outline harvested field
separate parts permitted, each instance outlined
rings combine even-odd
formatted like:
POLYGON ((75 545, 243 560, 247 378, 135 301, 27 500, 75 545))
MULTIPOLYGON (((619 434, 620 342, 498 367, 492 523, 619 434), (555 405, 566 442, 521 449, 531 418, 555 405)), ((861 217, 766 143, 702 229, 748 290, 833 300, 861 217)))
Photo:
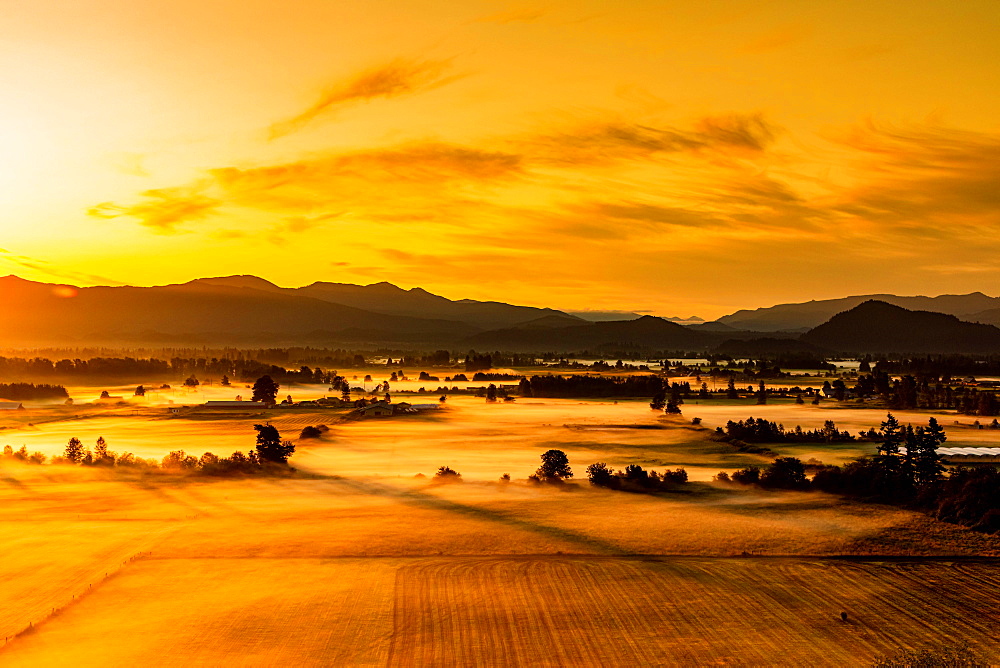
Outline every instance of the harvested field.
POLYGON ((293 665, 383 666, 392 625, 394 564, 381 560, 169 560, 141 559, 73 607, 52 617, 42 628, 11 643, 0 657, 5 666, 67 665, 94 666, 121 665, 168 666, 293 665))
POLYGON ((543 666, 732 665, 788 665, 833 666, 866 665, 879 656, 961 642, 996 660, 993 636, 1000 596, 1000 574, 995 564, 889 563, 733 559, 727 560, 660 560, 506 559, 502 560, 429 560, 402 567, 397 575, 395 625, 388 666, 539 665, 543 666), (840 620, 840 611, 848 611, 848 622, 840 620))
POLYGON ((302 559, 140 559, 103 583, 98 590, 0 650, 4 665, 226 665, 237 655, 239 665, 436 666, 504 665, 563 666, 716 665, 865 666, 876 658, 905 650, 964 644, 991 661, 1000 660, 993 640, 1000 604, 1000 563, 983 561, 864 561, 829 559, 553 557, 302 559))

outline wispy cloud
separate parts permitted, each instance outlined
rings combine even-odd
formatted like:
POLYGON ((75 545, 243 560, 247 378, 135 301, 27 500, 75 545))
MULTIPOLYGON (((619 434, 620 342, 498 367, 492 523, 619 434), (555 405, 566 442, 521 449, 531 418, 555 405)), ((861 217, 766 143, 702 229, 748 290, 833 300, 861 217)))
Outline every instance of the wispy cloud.
MULTIPOLYGON (((286 216, 284 223, 270 232, 271 241, 282 239, 285 233, 298 234, 333 218, 360 211, 372 219, 432 219, 469 195, 465 191, 516 177, 523 172, 522 156, 427 140, 379 149, 334 153, 297 161, 249 168, 229 167, 212 169, 189 185, 144 191, 140 202, 125 204, 106 202, 90 208, 89 215, 100 218, 131 217, 160 234, 188 231, 183 225, 209 219, 224 207, 235 212, 261 212, 286 216)), ((236 238, 244 232, 230 230, 212 232, 221 238, 236 238)))
POLYGON ((136 219, 143 225, 159 233, 174 233, 179 231, 178 226, 182 223, 204 219, 216 213, 221 204, 220 200, 204 195, 204 183, 191 186, 148 190, 141 193, 143 201, 129 205, 122 205, 111 202, 106 202, 96 205, 88 210, 88 215, 99 218, 110 219, 121 217, 128 217, 136 219))
POLYGON ((576 123, 552 132, 540 133, 515 140, 533 158, 557 163, 597 165, 606 164, 685 152, 703 152, 764 151, 773 143, 777 129, 760 114, 729 114, 700 118, 689 128, 672 127, 664 124, 637 122, 625 119, 613 119, 576 123))
POLYGON ((446 75, 452 67, 452 60, 431 60, 398 59, 369 69, 331 86, 312 106, 295 116, 273 124, 270 129, 270 139, 279 138, 298 131, 319 117, 329 114, 346 105, 359 102, 365 102, 380 98, 394 98, 434 89, 461 78, 460 74, 446 75))
POLYGON ((121 282, 98 275, 84 272, 69 271, 59 265, 46 260, 31 257, 15 253, 7 249, 0 249, 0 262, 13 267, 24 269, 41 274, 47 278, 69 283, 74 283, 108 285, 123 285, 121 282))

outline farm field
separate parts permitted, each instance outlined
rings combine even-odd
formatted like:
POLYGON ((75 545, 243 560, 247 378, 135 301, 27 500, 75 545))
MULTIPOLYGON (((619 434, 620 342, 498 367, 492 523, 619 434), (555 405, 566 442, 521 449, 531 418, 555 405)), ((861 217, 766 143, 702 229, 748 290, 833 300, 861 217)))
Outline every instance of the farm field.
MULTIPOLYGON (((885 417, 884 411, 825 403, 819 407, 782 402, 759 406, 752 401, 690 401, 683 406, 684 416, 668 418, 649 410, 645 400, 521 399, 514 403, 485 404, 485 400, 469 396, 452 396, 439 412, 398 418, 344 421, 344 410, 314 409, 276 409, 264 411, 211 412, 204 409, 172 414, 164 404, 137 407, 63 406, 34 409, 0 417, 0 444, 36 450, 50 456, 60 454, 69 438, 78 437, 87 447, 103 436, 112 450, 159 460, 170 451, 182 449, 196 457, 207 451, 222 456, 253 447, 254 423, 271 422, 285 437, 299 443, 294 464, 320 473, 351 476, 432 474, 440 465, 451 465, 468 479, 493 481, 505 472, 522 479, 534 471, 539 453, 551 447, 566 451, 580 476, 587 465, 601 460, 617 468, 636 463, 646 468, 685 467, 693 480, 710 480, 715 473, 766 462, 770 459, 741 452, 709 438, 716 427, 752 416, 806 429, 820 428, 827 419, 853 434, 877 426, 885 417), (297 441, 303 426, 325 424, 331 429, 319 441, 297 441), (694 416, 702 419, 702 427, 696 428, 689 423, 694 416)), ((971 428, 972 418, 942 412, 901 411, 894 413, 902 423, 924 424, 933 414, 948 431, 948 446, 1000 446, 1000 430, 971 428)), ((836 465, 875 451, 872 443, 790 444, 771 447, 782 454, 836 465)), ((396 400, 427 401, 403 396, 396 400)))
MULTIPOLYGON (((253 424, 268 421, 296 443, 296 477, 207 479, 115 469, 4 465, 0 473, 0 630, 5 639, 0 663, 8 665, 220 665, 236 653, 249 665, 762 665, 866 665, 883 653, 961 641, 986 653, 985 624, 1000 602, 1000 540, 905 509, 852 502, 821 493, 779 492, 710 483, 713 473, 769 461, 713 439, 714 426, 752 415, 812 429, 830 418, 853 432, 877 425, 885 414, 863 409, 724 402, 684 405, 684 417, 664 417, 649 410, 645 401, 522 399, 508 405, 453 395, 439 411, 380 420, 344 421, 342 410, 276 409, 254 414, 170 413, 165 406, 59 406, 0 417, 0 442, 56 455, 74 435, 90 446, 102 435, 112 450, 158 459, 171 450, 225 454, 254 447, 253 424), (585 467, 595 461, 659 469, 685 467, 693 482, 674 493, 638 494, 594 488, 586 483, 585 467), (550 447, 566 451, 577 477, 562 488, 524 483, 550 447), (463 483, 435 484, 432 473, 443 464, 462 472, 463 483), (298 440, 302 426, 328 424, 321 439, 298 440)), ((837 464, 869 451, 871 443, 773 446, 781 453, 837 464)), ((995 431, 953 428, 948 443, 988 444, 995 431)), ((929 413, 902 412, 900 420, 924 423, 929 413)))
POLYGON ((807 559, 584 558, 586 557, 445 557, 402 559, 140 559, 74 606, 2 649, 3 665, 224 665, 239 655, 241 665, 462 666, 479 665, 606 666, 667 665, 788 665, 835 666, 868 665, 880 656, 945 645, 965 645, 989 660, 999 660, 992 640, 1000 589, 997 564, 980 562, 904 561, 899 562, 807 559))

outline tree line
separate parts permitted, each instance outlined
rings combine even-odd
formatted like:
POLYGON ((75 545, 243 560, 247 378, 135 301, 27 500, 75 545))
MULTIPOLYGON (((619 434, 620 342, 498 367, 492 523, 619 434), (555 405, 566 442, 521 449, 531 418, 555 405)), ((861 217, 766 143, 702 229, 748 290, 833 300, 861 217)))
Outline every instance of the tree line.
POLYGON ((519 384, 520 395, 526 397, 562 398, 571 397, 652 396, 664 390, 665 382, 656 375, 608 376, 574 375, 570 376, 552 375, 542 375, 522 379, 519 384))
MULTIPOLYGON (((237 474, 264 474, 288 471, 288 461, 296 448, 290 441, 282 439, 276 427, 268 424, 253 426, 257 433, 255 448, 245 452, 237 451, 228 457, 220 457, 207 451, 200 458, 188 454, 183 450, 172 451, 160 460, 137 457, 131 452, 118 453, 110 450, 104 437, 98 438, 93 448, 87 447, 75 436, 69 440, 61 456, 52 457, 51 464, 90 467, 101 467, 142 470, 182 471, 217 476, 237 474)), ((28 454, 26 446, 16 451, 9 445, 3 449, 3 460, 42 465, 47 459, 45 455, 39 452, 28 454)))
POLYGON ((878 433, 873 430, 855 436, 846 431, 839 430, 833 420, 826 420, 822 428, 806 430, 797 425, 793 430, 786 430, 783 425, 766 419, 749 417, 748 419, 735 421, 729 420, 724 427, 716 427, 716 431, 726 442, 777 443, 785 442, 808 443, 824 442, 823 443, 856 441, 860 438, 876 438, 878 433))
POLYGON ((615 471, 604 462, 598 462, 587 467, 588 480, 592 485, 611 489, 639 491, 652 490, 669 490, 688 481, 688 474, 684 468, 678 468, 661 472, 654 470, 645 470, 637 464, 631 464, 620 470, 615 471))
POLYGON ((715 480, 778 489, 807 490, 811 489, 853 497, 861 500, 921 509, 941 520, 965 525, 977 530, 988 532, 1000 531, 1000 471, 992 466, 946 468, 937 450, 947 439, 945 431, 932 416, 925 426, 902 425, 890 412, 876 434, 878 441, 876 455, 860 458, 843 466, 823 465, 816 467, 811 479, 807 475, 807 466, 795 457, 778 457, 766 468, 751 466, 734 472, 731 476, 724 472, 717 474, 715 480))
POLYGON ((6 384, 0 383, 0 399, 16 401, 31 400, 60 399, 65 399, 69 396, 66 388, 60 385, 23 383, 12 383, 6 384))

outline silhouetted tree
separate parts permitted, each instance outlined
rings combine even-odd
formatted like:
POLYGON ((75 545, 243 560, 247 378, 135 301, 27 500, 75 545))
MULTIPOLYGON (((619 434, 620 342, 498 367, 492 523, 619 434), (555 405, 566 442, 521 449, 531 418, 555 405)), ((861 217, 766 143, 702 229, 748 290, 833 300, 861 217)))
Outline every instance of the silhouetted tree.
POLYGON ((256 380, 252 388, 252 400, 269 404, 274 404, 280 386, 268 375, 264 375, 256 380))
POLYGON ((461 474, 455 470, 448 466, 440 466, 435 475, 435 479, 441 481, 453 482, 461 480, 461 474))
POLYGON ((256 453, 262 462, 269 462, 281 464, 286 464, 289 457, 293 454, 295 447, 290 441, 282 441, 277 428, 271 425, 264 425, 257 424, 253 427, 257 431, 256 446, 256 453))
POLYGON ((64 452, 64 458, 72 463, 77 464, 81 463, 83 456, 83 447, 81 442, 77 437, 72 437, 68 442, 64 452))
POLYGON ((547 451, 540 456, 542 463, 535 473, 539 479, 551 482, 560 482, 565 478, 572 478, 573 474, 569 465, 568 458, 563 451, 553 449, 547 451))
POLYGON ((317 427, 313 426, 305 426, 301 431, 299 437, 301 439, 318 439, 323 435, 323 431, 317 427))
POLYGON ((221 379, 219 384, 225 387, 229 387, 231 384, 230 380, 228 376, 224 374, 221 379))
POLYGON ((808 485, 803 463, 795 457, 779 457, 760 475, 760 484, 765 487, 788 489, 805 489, 808 485))
POLYGON ((735 385, 735 381, 734 377, 730 376, 727 387, 726 395, 728 399, 739 399, 739 394, 735 385))
POLYGON ((915 485, 928 485, 940 480, 945 469, 940 456, 937 451, 939 446, 947 440, 944 431, 935 418, 931 417, 927 427, 919 427, 915 430, 912 440, 907 442, 907 454, 915 485))
POLYGON ((661 391, 655 394, 649 404, 651 409, 655 411, 660 411, 664 409, 666 405, 666 393, 661 391))
POLYGON ((616 487, 617 481, 611 468, 608 467, 606 463, 600 462, 592 464, 587 467, 587 472, 589 481, 592 485, 604 487, 616 487))
POLYGON ((164 457, 161 463, 162 468, 169 470, 188 470, 195 469, 198 464, 198 458, 186 454, 184 450, 172 451, 164 457))
POLYGON ((761 474, 761 471, 759 467, 752 465, 744 469, 739 470, 733 473, 731 477, 732 481, 738 483, 747 485, 759 483, 761 474))
POLYGON ((94 461, 95 465, 113 466, 115 463, 115 454, 109 451, 107 445, 106 441, 103 437, 99 437, 96 442, 94 453, 94 461))
POLYGON ((137 386, 134 392, 134 396, 139 396, 141 397, 145 395, 146 391, 143 385, 138 385, 140 386, 137 386))

